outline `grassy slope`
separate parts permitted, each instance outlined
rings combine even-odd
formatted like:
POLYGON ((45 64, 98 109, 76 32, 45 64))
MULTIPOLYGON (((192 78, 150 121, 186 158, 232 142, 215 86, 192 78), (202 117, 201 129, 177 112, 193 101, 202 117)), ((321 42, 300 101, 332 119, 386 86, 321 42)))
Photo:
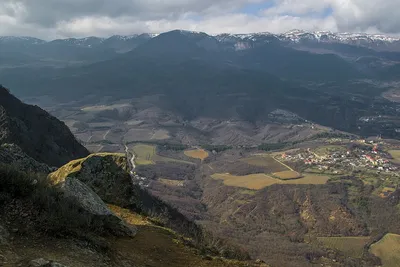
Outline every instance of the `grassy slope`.
POLYGON ((178 267, 195 266, 247 266, 246 263, 242 262, 214 258, 211 260, 205 260, 196 250, 184 245, 179 235, 169 229, 154 225, 143 217, 124 209, 114 206, 110 206, 111 210, 129 223, 136 225, 139 229, 137 236, 133 239, 121 239, 115 242, 115 249, 122 255, 133 260, 136 264, 146 266, 174 266, 178 267))

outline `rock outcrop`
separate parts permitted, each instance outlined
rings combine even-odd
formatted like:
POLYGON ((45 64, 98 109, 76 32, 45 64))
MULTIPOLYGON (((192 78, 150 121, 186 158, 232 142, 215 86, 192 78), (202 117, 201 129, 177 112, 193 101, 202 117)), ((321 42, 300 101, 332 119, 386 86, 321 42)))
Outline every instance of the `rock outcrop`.
POLYGON ((99 196, 85 184, 75 178, 67 177, 64 182, 60 183, 59 186, 63 192, 65 197, 73 199, 83 210, 89 214, 92 218, 101 220, 104 224, 113 234, 123 236, 130 236, 132 237, 136 235, 137 229, 133 226, 127 224, 123 222, 120 218, 113 214, 99 196))
POLYGON ((132 199, 133 186, 131 182, 131 178, 128 172, 128 163, 124 154, 110 153, 99 153, 97 154, 93 154, 85 158, 75 160, 65 165, 49 175, 51 181, 55 184, 62 182, 64 182, 67 177, 73 177, 78 179, 89 187, 100 196, 103 201, 124 207, 131 205, 133 200, 132 199))
POLYGON ((86 148, 81 145, 75 138, 65 124, 45 111, 38 107, 25 104, 12 95, 7 89, 0 85, 0 144, 8 143, 17 145, 28 155, 39 162, 43 162, 50 166, 60 166, 74 159, 87 156, 89 154, 86 148))

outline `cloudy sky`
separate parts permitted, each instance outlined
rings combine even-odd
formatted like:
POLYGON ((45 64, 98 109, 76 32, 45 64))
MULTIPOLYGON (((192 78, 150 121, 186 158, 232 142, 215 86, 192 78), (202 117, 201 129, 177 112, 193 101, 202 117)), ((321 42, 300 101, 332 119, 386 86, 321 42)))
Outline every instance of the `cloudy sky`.
POLYGON ((125 35, 144 32, 157 33, 175 29, 183 29, 197 31, 202 31, 212 34, 226 32, 242 33, 255 32, 271 32, 276 33, 283 32, 293 29, 357 32, 384 33, 391 35, 400 35, 400 17, 397 13, 400 9, 400 0, 0 0, 0 35, 27 35, 47 39, 90 36, 109 36, 115 34, 125 35))

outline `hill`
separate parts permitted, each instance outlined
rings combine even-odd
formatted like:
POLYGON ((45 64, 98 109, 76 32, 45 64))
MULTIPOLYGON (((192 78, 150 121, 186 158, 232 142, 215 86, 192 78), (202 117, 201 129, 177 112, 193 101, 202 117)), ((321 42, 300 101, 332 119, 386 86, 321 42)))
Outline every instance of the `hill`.
POLYGON ((37 106, 26 105, 16 98, 5 88, 0 85, 0 144, 8 143, 17 145, 27 154, 36 160, 47 164, 51 166, 59 166, 75 158, 85 156, 89 153, 82 145, 78 143, 65 124, 61 122, 37 106))

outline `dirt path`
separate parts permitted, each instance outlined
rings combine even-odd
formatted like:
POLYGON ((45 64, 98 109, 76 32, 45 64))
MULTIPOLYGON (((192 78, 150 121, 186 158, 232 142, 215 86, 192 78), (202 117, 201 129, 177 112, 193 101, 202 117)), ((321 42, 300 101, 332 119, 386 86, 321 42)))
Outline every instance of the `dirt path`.
POLYGON ((291 171, 296 171, 294 170, 289 166, 281 161, 272 156, 273 159, 285 167, 291 171))

